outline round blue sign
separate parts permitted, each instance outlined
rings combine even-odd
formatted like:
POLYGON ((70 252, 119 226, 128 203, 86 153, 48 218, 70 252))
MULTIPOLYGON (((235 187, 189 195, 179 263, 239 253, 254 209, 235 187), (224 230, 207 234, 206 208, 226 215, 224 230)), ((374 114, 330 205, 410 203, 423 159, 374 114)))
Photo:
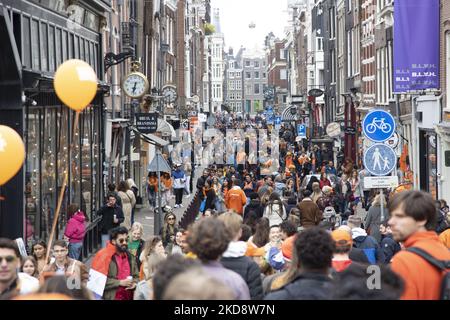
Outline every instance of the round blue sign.
POLYGON ((392 172, 396 166, 397 160, 397 156, 394 150, 390 147, 383 144, 378 143, 371 146, 365 151, 363 161, 364 159, 364 165, 366 170, 375 176, 384 176, 392 172))
POLYGON ((362 127, 364 135, 371 140, 375 142, 382 142, 388 140, 393 134, 395 132, 396 126, 395 120, 391 114, 383 110, 373 110, 365 116, 362 123, 362 127))

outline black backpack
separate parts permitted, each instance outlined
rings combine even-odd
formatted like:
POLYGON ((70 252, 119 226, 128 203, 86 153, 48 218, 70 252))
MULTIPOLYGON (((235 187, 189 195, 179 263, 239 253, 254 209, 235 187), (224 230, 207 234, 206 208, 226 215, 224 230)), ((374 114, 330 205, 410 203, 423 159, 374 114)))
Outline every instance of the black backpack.
MULTIPOLYGON (((405 250, 418 255, 435 267, 442 271, 450 270, 450 260, 439 260, 435 258, 422 249, 416 247, 412 247, 405 250)), ((441 281, 441 287, 440 300, 450 300, 450 272, 447 271, 443 277, 441 281)))

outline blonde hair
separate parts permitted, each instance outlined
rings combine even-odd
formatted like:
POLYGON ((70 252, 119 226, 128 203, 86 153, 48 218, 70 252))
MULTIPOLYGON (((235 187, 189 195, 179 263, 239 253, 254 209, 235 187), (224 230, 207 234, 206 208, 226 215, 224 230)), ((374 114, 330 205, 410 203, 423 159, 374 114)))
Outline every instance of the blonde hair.
POLYGON ((234 212, 228 211, 219 216, 218 219, 224 222, 226 228, 233 238, 237 236, 241 230, 242 225, 243 221, 242 217, 238 214, 234 212))
POLYGON ((143 225, 139 222, 134 222, 130 230, 130 234, 135 230, 139 230, 142 236, 144 232, 144 230, 143 225))

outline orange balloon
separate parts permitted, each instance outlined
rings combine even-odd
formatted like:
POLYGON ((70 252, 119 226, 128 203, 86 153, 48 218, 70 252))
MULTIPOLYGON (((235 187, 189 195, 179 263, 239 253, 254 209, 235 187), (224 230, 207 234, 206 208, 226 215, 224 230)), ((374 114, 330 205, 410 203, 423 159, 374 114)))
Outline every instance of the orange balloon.
POLYGON ((17 132, 8 126, 0 125, 0 186, 3 185, 16 175, 22 166, 25 158, 25 147, 21 137, 17 132))
POLYGON ((97 77, 91 66, 85 62, 77 59, 72 59, 65 62, 59 66, 55 74, 54 82, 54 86, 57 96, 62 102, 75 111, 82 111, 89 105, 95 96, 97 91, 97 77))

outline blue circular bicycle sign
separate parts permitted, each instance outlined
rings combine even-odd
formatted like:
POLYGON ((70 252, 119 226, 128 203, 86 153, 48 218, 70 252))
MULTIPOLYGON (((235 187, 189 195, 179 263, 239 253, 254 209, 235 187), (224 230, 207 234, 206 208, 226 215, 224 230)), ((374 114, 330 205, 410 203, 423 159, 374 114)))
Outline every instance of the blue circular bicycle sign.
POLYGON ((365 116, 362 123, 363 131, 364 135, 371 140, 375 142, 383 142, 389 139, 393 134, 395 132, 396 126, 395 120, 391 114, 383 110, 373 110, 365 116))

